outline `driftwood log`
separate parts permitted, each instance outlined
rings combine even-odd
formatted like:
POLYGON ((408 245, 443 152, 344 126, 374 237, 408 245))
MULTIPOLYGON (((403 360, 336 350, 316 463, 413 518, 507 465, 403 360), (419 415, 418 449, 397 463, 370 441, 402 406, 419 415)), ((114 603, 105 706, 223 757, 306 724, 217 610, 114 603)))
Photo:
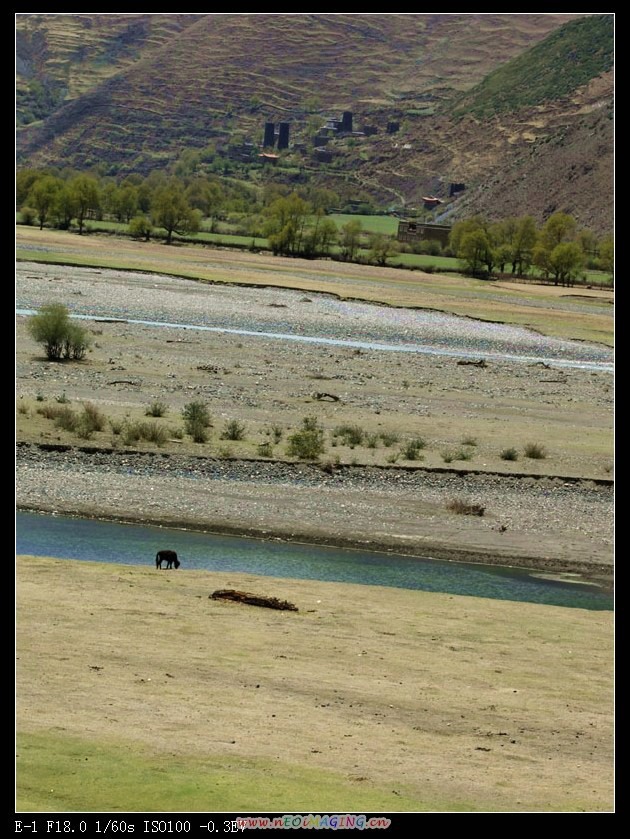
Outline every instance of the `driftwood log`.
POLYGON ((456 363, 461 366, 468 365, 483 368, 487 367, 487 364, 484 358, 476 361, 470 360, 461 360, 456 363))
POLYGON ((210 599, 219 599, 230 600, 247 604, 280 610, 299 611, 297 606, 285 600, 280 600, 274 597, 269 597, 236 590, 216 590, 210 595, 210 599))
POLYGON ((317 400, 328 400, 336 402, 340 401, 340 397, 330 393, 324 392, 314 392, 313 397, 317 400))

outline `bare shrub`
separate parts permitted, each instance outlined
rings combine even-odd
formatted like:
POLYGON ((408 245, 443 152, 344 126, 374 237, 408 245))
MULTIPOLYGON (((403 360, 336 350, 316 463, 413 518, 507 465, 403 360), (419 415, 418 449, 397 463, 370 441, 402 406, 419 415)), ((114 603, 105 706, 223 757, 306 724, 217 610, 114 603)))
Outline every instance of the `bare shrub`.
POLYGON ((525 457, 532 459, 544 459, 548 456, 545 448, 542 444, 530 442, 525 445, 524 450, 525 457))
POLYGON ((483 516, 485 512, 485 507, 479 504, 470 503, 461 499, 453 499, 446 503, 447 509, 457 514, 468 515, 483 516))

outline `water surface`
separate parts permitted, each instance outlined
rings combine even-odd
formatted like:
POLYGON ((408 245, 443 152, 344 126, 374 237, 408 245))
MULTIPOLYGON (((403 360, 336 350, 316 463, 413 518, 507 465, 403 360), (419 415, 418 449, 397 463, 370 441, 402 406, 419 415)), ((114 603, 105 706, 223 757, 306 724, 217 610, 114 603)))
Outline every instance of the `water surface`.
POLYGON ((16 553, 133 565, 154 565, 156 551, 166 548, 176 549, 183 567, 175 573, 185 573, 187 569, 228 572, 243 572, 264 576, 374 585, 597 610, 612 610, 613 596, 596 586, 543 578, 532 572, 501 566, 481 565, 416 558, 377 552, 345 550, 283 542, 241 538, 150 526, 135 525, 33 513, 17 512, 16 517, 16 553))

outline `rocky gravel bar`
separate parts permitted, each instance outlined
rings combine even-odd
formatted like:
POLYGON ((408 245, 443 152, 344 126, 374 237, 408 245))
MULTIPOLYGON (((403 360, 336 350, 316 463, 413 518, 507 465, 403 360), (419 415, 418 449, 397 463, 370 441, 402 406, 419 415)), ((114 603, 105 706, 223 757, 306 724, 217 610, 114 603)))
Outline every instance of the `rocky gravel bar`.
POLYGON ((89 448, 19 444, 16 459, 16 500, 19 509, 166 525, 180 528, 384 551, 415 556, 527 567, 562 574, 578 574, 609 586, 612 582, 613 482, 397 468, 344 467, 327 470, 316 464, 220 459, 127 451, 100 451, 89 448), (452 515, 446 507, 453 498, 484 507, 484 516, 452 515))

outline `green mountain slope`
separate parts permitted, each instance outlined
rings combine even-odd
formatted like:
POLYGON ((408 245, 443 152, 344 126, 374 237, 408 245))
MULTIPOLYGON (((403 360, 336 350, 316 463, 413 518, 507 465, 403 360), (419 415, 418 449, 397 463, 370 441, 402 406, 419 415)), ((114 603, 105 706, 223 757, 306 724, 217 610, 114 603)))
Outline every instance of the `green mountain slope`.
POLYGON ((547 37, 544 41, 492 72, 480 83, 459 100, 454 110, 455 115, 472 114, 481 119, 496 113, 512 111, 566 96, 595 77, 611 69, 613 65, 614 20, 612 15, 585 17, 568 23, 547 37))

